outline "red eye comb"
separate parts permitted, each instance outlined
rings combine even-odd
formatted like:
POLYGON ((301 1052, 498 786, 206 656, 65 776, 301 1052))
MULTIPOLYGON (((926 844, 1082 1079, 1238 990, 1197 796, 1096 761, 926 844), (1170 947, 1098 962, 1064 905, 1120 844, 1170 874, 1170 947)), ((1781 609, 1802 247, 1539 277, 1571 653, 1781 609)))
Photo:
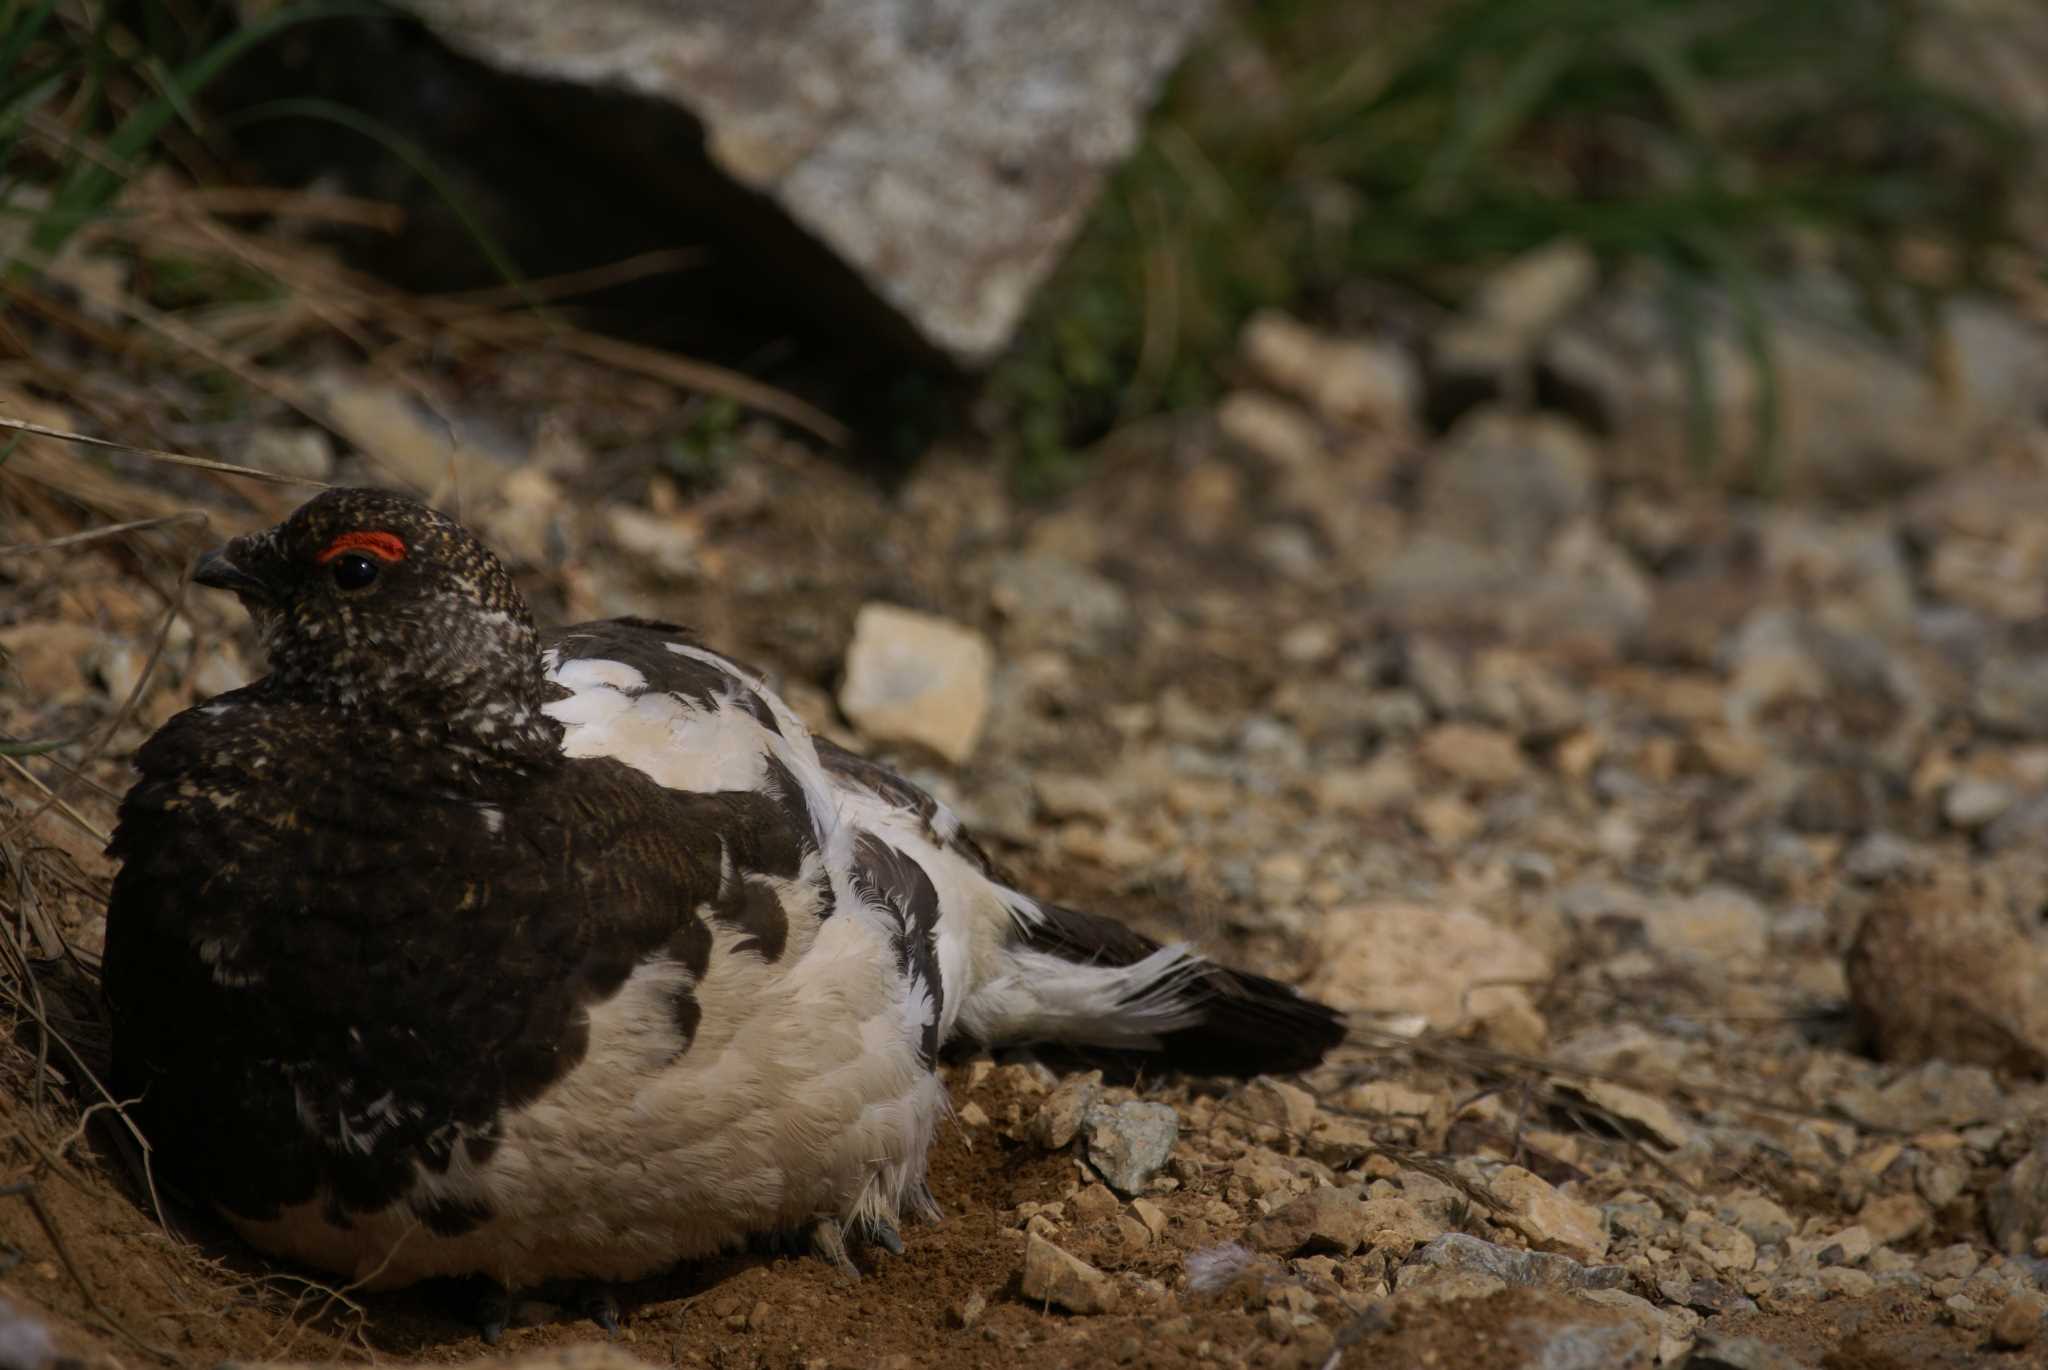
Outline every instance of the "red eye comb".
POLYGON ((393 563, 403 560, 407 553, 406 544, 397 536, 387 532, 350 532, 337 537, 315 558, 322 566, 347 553, 354 552, 366 553, 386 563, 393 563))

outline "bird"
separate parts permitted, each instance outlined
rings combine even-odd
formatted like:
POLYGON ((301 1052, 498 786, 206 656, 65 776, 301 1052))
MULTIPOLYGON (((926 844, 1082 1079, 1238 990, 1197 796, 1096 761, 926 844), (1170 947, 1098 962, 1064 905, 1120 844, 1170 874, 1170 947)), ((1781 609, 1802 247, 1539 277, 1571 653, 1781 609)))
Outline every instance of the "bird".
POLYGON ((462 523, 400 492, 337 487, 199 559, 195 582, 236 594, 260 630, 268 672, 173 716, 141 746, 108 851, 120 862, 108 906, 102 987, 113 1029, 113 1084, 148 1141, 152 1165, 267 1254, 375 1289, 461 1276, 506 1294, 569 1282, 617 1284, 763 1239, 796 1237, 850 1271, 852 1251, 902 1252, 901 1219, 937 1217, 926 1162, 950 1103, 937 1064, 948 1044, 1060 1043, 1144 1054, 1163 1069, 1238 1076, 1309 1068, 1346 1038, 1344 1016, 1287 985, 1146 938, 1122 923, 1027 894, 1008 881, 949 807, 886 767, 813 734, 762 676, 665 621, 620 617, 541 632, 504 564, 462 523))

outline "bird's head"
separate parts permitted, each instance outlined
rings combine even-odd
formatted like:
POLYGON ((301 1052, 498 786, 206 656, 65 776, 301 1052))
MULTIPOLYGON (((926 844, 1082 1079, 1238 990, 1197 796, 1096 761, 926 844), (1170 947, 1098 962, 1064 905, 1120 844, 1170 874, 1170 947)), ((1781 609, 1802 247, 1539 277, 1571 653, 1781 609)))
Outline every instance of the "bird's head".
POLYGON ((490 736, 526 730, 539 705, 538 639, 526 604, 501 563, 467 528, 408 496, 373 489, 337 488, 316 496, 274 527, 237 538, 202 557, 194 577, 199 584, 234 591, 262 629, 274 687, 299 697, 369 714, 411 719, 440 730, 456 722, 490 736))

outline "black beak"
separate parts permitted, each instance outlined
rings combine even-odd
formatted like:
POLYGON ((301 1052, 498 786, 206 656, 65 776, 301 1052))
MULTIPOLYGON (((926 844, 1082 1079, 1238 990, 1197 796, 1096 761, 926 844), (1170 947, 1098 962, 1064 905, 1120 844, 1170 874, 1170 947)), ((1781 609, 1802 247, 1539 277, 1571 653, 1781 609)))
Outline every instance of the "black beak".
POLYGON ((212 550, 202 555, 195 570, 193 578, 196 583, 213 588, 229 590, 245 598, 268 601, 271 592, 262 581, 237 566, 227 555, 227 547, 212 550))

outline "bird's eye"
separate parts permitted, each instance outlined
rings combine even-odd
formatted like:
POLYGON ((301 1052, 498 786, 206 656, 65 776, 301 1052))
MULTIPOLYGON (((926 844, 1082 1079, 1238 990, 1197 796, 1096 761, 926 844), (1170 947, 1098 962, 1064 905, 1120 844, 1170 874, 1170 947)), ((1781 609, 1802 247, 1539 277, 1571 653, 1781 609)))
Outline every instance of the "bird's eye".
POLYGON ((333 581, 342 590, 359 590, 373 583, 379 574, 379 565, 373 558, 359 553, 347 553, 334 559, 329 565, 333 581))

